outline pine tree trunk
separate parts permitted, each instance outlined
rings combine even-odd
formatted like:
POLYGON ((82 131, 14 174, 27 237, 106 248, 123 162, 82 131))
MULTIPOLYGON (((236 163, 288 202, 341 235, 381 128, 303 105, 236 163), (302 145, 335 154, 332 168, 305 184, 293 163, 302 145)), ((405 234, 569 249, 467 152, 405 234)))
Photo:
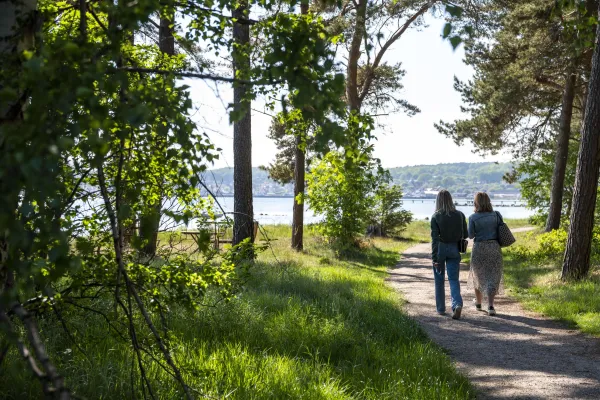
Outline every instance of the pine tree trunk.
POLYGON ((586 277, 590 267, 591 243, 599 175, 600 113, 600 24, 596 33, 596 46, 593 54, 592 65, 584 122, 578 158, 571 216, 561 278, 565 280, 570 279, 580 280, 586 277))
POLYGON ((350 45, 347 68, 346 94, 348 107, 353 111, 360 111, 361 105, 361 101, 359 93, 358 72, 359 67, 358 65, 361 55, 361 47, 366 30, 366 26, 367 0, 359 0, 357 6, 355 25, 350 45))
MULTIPOLYGON (((294 200, 293 211, 292 232, 291 245, 292 249, 299 251, 303 250, 304 206, 305 178, 306 163, 305 150, 301 148, 302 138, 297 136, 295 139, 295 157, 294 180, 294 200), (301 198, 303 202, 299 203, 299 198, 301 198)), ((309 6, 308 0, 303 0, 301 4, 301 14, 304 15, 308 14, 309 6)))
POLYGON ((298 136, 296 138, 295 159, 294 182, 294 202, 293 211, 292 238, 291 247, 296 250, 299 251, 303 250, 303 234, 304 212, 304 197, 303 197, 305 189, 305 151, 301 148, 302 138, 298 136), (298 202, 300 198, 302 201, 298 202))
MULTIPOLYGON (((162 214, 162 192, 160 198, 157 204, 153 205, 148 215, 142 217, 140 224, 140 233, 143 234, 142 239, 145 244, 142 250, 147 256, 155 256, 158 244, 158 231, 160 227, 160 221, 162 214)), ((169 14, 161 16, 159 27, 159 49, 164 55, 175 56, 175 42, 173 29, 174 17, 174 11, 169 14)), ((162 143, 162 138, 160 143, 156 144, 166 151, 166 143, 162 143)))
POLYGON ((575 92, 576 77, 574 74, 567 76, 563 96, 559 133, 557 139, 557 144, 552 182, 550 207, 546 225, 546 231, 549 232, 559 228, 562 214, 563 204, 564 183, 568 157, 569 147, 569 142, 571 134, 571 125, 575 92))
MULTIPOLYGON (((250 104, 241 104, 250 100, 245 99, 248 89, 246 85, 236 84, 234 88, 234 106, 235 110, 245 109, 243 116, 234 123, 234 136, 233 140, 234 152, 234 216, 233 245, 238 244, 247 238, 253 239, 253 220, 252 167, 251 115, 250 110, 250 104)), ((234 42, 245 48, 249 45, 250 37, 249 24, 234 23, 233 32, 234 42)), ((236 54, 234 58, 235 77, 238 70, 245 70, 250 68, 250 59, 248 54, 236 54)), ((234 18, 243 19, 248 19, 248 0, 242 0, 232 14, 234 18)), ((241 53, 246 53, 243 49, 241 53)))

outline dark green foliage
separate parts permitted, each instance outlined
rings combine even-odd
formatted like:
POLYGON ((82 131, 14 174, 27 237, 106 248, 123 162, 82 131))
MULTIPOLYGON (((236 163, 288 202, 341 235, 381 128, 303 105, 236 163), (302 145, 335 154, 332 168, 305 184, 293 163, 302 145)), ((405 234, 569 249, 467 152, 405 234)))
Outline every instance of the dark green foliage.
POLYGON ((440 132, 452 138, 459 144, 466 140, 471 141, 479 151, 494 153, 508 147, 517 154, 528 153, 541 141, 552 138, 560 110, 565 70, 569 64, 564 45, 552 31, 559 32, 560 21, 548 19, 554 3, 546 0, 534 0, 526 2, 510 2, 502 7, 499 26, 490 27, 487 37, 466 42, 466 63, 476 68, 474 81, 464 82, 456 81, 455 88, 461 93, 464 105, 462 110, 470 114, 469 118, 451 123, 441 123, 437 125, 440 132), (492 47, 490 39, 495 43, 492 47))
POLYGON ((401 209, 402 205, 402 199, 403 195, 401 186, 395 185, 391 185, 386 182, 382 182, 375 190, 374 200, 374 205, 371 211, 370 224, 370 229, 373 234, 380 236, 395 236, 406 229, 412 220, 412 213, 406 210, 401 209))
MULTIPOLYGON (((543 225, 546 221, 550 199, 550 194, 554 162, 555 149, 541 147, 533 156, 523 160, 520 164, 518 164, 510 175, 509 180, 515 179, 520 181, 521 195, 527 202, 528 207, 537 211, 532 221, 539 225, 543 225)), ((563 222, 567 222, 570 212, 575 177, 575 170, 577 158, 577 153, 578 141, 571 141, 564 185, 563 208, 563 222)))
MULTIPOLYGON (((227 14, 233 3, 189 1, 175 3, 151 0, 86 3, 85 13, 69 3, 44 0, 37 3, 42 22, 33 47, 3 53, 0 76, 2 120, 0 124, 0 228, 3 252, 0 262, 0 315, 12 346, 24 337, 39 334, 26 313, 45 314, 73 307, 101 315, 118 330, 123 357, 131 359, 132 392, 152 391, 147 372, 154 369, 165 369, 181 392, 178 397, 193 397, 170 353, 176 342, 163 324, 165 314, 173 307, 189 312, 202 306, 205 294, 212 290, 219 299, 229 299, 238 291, 247 268, 240 260, 253 247, 247 242, 223 252, 214 250, 204 229, 192 245, 179 234, 170 234, 150 256, 141 250, 159 228, 145 222, 160 210, 165 215, 159 229, 171 229, 196 219, 201 229, 214 219, 212 205, 199 194, 200 176, 217 156, 216 149, 192 121, 192 104, 187 87, 177 83, 176 78, 183 75, 250 86, 245 103, 258 94, 283 89, 294 94, 289 103, 324 126, 322 141, 328 142, 337 132, 323 105, 339 102, 344 78, 331 69, 335 54, 319 18, 275 13, 251 24, 267 45, 257 50, 252 67, 239 70, 234 80, 208 70, 209 64, 197 63, 195 71, 186 56, 162 54, 155 43, 134 44, 133 35, 151 25, 160 13, 183 16, 172 28, 183 49, 201 40, 206 51, 233 53, 235 58, 251 49, 233 45, 230 34, 233 21, 227 14), (5 104, 18 111, 4 120, 5 104), (25 306, 19 322, 6 317, 21 310, 25 306), (141 237, 134 233, 137 223, 143 228, 141 237), (305 110, 307 104, 318 106, 305 110)), ((59 391, 61 379, 45 361, 43 342, 25 341, 50 378, 45 392, 59 391)), ((69 326, 70 322, 59 319, 53 323, 69 326)), ((269 11, 273 3, 260 3, 269 11)), ((231 119, 240 118, 237 112, 231 112, 231 119)))

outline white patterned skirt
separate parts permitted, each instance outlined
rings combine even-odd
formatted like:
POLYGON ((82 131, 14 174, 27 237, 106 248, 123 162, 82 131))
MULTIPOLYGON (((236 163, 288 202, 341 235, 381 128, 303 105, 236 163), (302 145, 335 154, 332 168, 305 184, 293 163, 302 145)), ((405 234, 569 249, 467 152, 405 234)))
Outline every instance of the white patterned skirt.
POLYGON ((503 262, 501 249, 497 240, 488 240, 490 241, 474 242, 471 258, 469 275, 467 284, 467 288, 479 290, 484 296, 504 294, 503 279, 503 262))

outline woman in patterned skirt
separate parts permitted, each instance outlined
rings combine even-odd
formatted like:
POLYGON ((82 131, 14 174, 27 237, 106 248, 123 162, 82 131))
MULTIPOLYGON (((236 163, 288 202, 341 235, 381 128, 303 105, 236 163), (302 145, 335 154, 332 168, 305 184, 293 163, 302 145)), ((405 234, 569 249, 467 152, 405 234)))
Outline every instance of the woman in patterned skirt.
POLYGON ((468 229, 469 237, 474 240, 470 266, 470 270, 467 287, 475 290, 477 310, 482 310, 482 302, 484 296, 488 298, 488 315, 495 315, 494 302, 495 296, 503 293, 503 262, 501 250, 498 241, 498 226, 502 218, 500 213, 493 211, 489 196, 485 193, 480 192, 475 195, 474 201, 475 213, 470 216, 468 229))

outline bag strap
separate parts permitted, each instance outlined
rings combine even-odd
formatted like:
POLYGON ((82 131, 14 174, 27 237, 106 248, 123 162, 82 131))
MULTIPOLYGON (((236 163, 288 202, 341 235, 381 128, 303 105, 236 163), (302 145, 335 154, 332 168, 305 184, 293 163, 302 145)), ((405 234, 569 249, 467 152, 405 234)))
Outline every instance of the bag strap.
POLYGON ((460 211, 459 212, 461 216, 460 222, 461 230, 461 239, 462 241, 465 237, 464 230, 464 226, 463 222, 465 222, 465 218, 464 214, 460 211))
POLYGON ((498 211, 495 211, 496 216, 497 220, 497 224, 499 225, 503 224, 503 219, 499 213, 498 211))

